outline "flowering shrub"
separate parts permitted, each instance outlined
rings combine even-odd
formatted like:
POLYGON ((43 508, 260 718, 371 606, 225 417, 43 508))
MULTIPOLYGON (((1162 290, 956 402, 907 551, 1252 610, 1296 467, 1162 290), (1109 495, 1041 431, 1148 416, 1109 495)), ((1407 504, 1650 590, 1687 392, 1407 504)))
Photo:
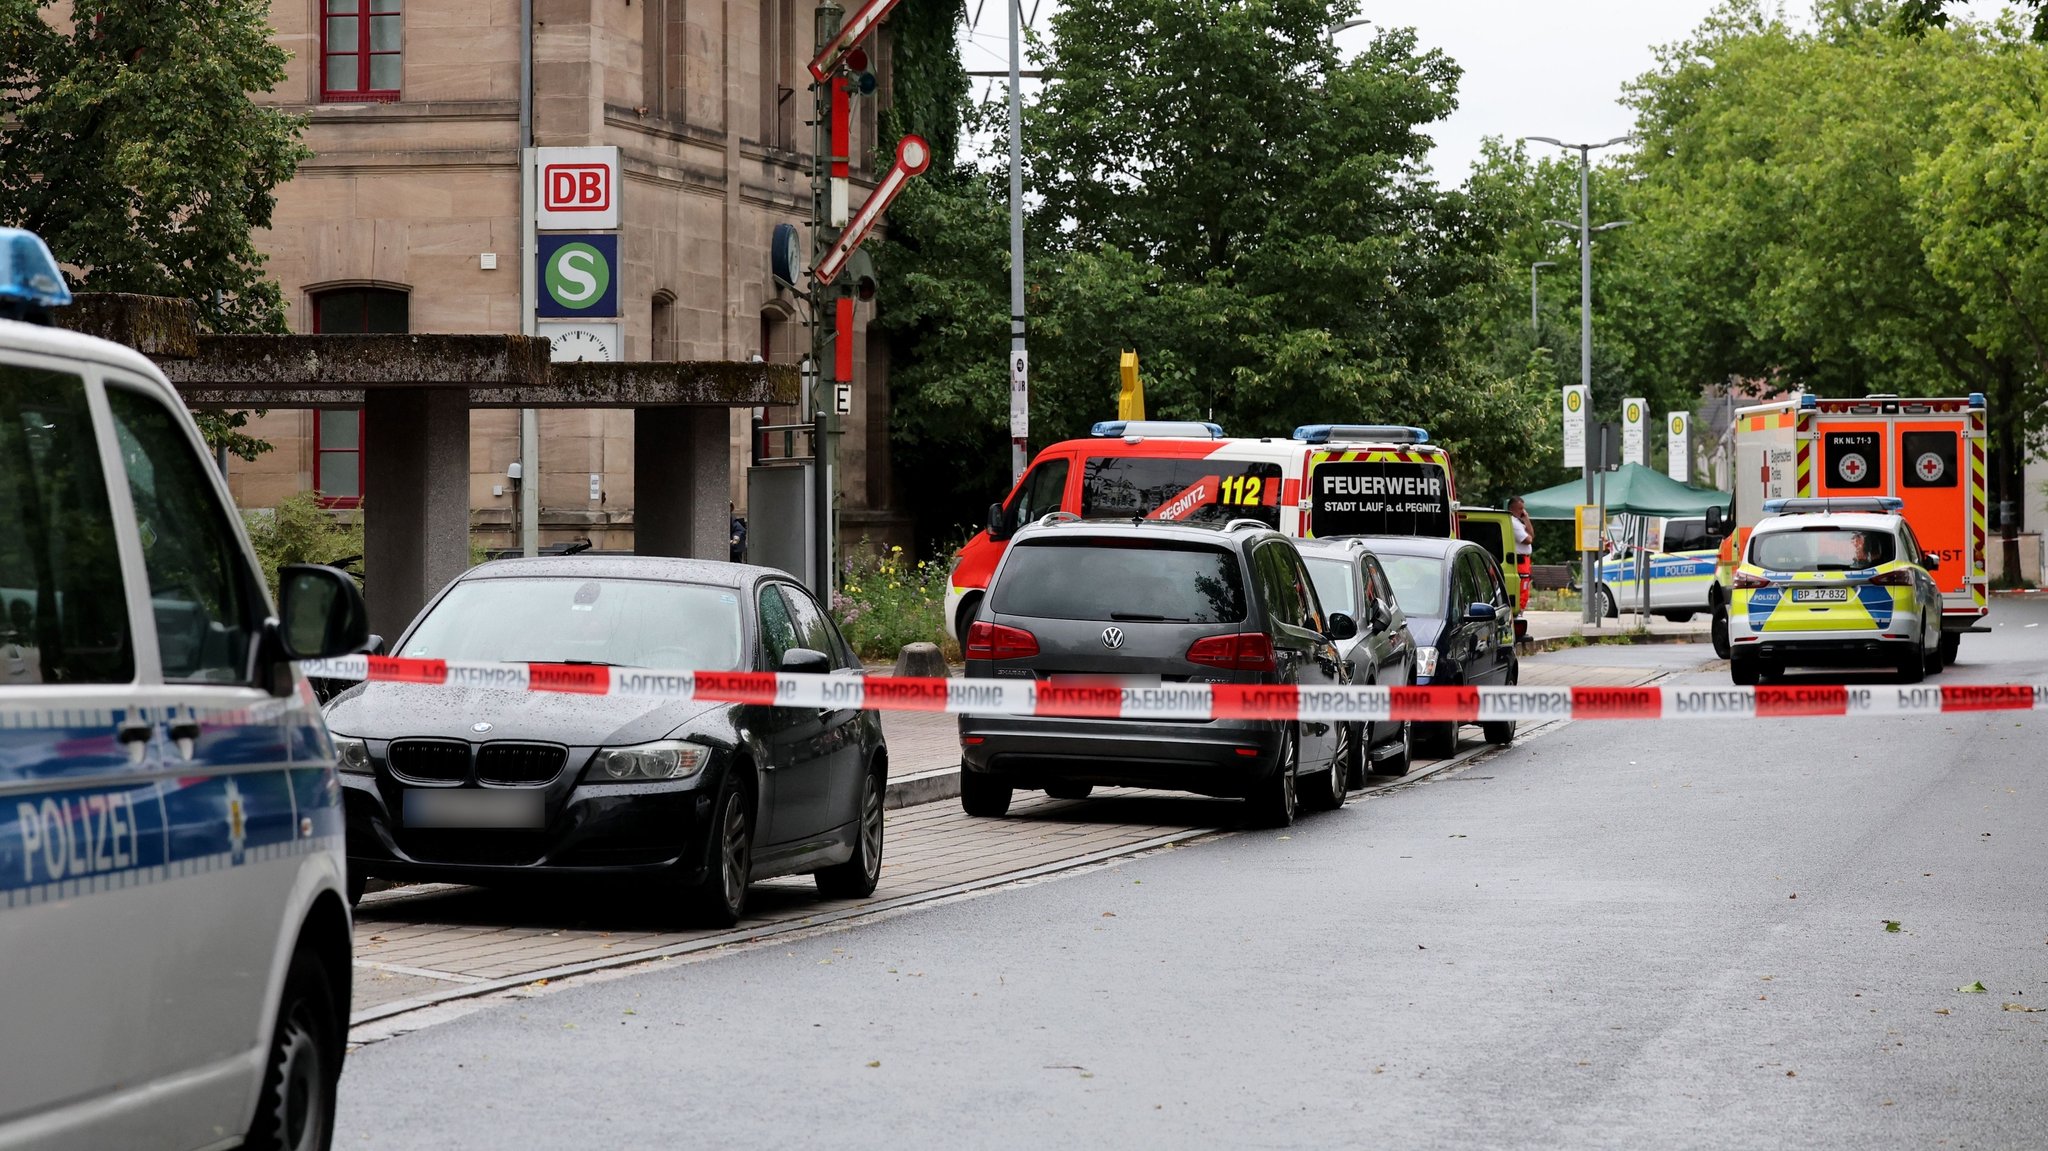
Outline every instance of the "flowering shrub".
POLYGON ((863 547, 847 555, 842 564, 840 587, 832 596, 832 609, 844 634, 860 656, 867 660, 893 660, 902 646, 912 642, 926 641, 939 644, 949 659, 958 659, 959 649, 945 634, 942 614, 950 565, 940 560, 910 560, 899 546, 878 553, 863 547))

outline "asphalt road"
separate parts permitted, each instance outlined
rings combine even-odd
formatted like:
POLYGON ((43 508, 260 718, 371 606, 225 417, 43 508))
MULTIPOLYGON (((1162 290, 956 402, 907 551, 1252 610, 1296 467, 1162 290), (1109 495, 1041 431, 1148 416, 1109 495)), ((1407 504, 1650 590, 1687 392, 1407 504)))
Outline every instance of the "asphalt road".
MULTIPOLYGON (((1257 1147, 2042 1146, 2048 1135, 2048 789, 2038 777, 2048 717, 1995 713, 1930 719, 1564 724, 1448 775, 1273 832, 1237 835, 790 942, 556 990, 356 1051, 343 1077, 339 1148, 553 1148, 828 1144, 837 1148, 1218 1145, 1257 1147)), ((1948 681, 2037 682, 2048 676, 2048 605, 2001 600, 1994 635, 1969 637, 1948 681)), ((1680 646, 1638 649, 1630 657, 1694 667, 1711 653, 1680 646)))

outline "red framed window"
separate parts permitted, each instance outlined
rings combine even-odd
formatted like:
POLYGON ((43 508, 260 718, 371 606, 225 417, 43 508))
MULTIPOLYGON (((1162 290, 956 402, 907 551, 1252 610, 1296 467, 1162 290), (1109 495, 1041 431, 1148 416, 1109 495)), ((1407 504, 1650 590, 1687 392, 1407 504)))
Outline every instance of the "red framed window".
POLYGON ((400 96, 402 60, 402 0, 321 0, 322 24, 322 93, 324 102, 395 102, 400 96))
POLYGON ((353 508, 361 504, 363 479, 363 413, 361 409, 324 408, 315 410, 313 486, 322 507, 353 508))
MULTIPOLYGON (((315 409, 313 486, 323 507, 354 508, 361 504, 364 480, 364 426, 362 409, 346 408, 315 409)), ((404 291, 376 288, 349 288, 315 294, 311 303, 314 334, 406 333, 409 329, 409 296, 404 291)))

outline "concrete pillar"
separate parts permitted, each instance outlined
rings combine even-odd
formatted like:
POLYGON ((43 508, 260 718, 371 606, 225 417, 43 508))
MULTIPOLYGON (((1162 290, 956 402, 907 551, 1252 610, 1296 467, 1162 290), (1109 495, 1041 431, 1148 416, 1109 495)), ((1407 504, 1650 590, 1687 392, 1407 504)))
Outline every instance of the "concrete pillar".
POLYGON ((729 557, 729 504, 731 497, 728 416, 724 407, 656 407, 635 409, 634 456, 635 480, 635 554, 724 560, 729 557))
POLYGON ((469 412, 467 392, 462 389, 383 387, 366 390, 364 439, 371 463, 365 470, 364 496, 366 596, 372 630, 392 646, 417 612, 440 588, 469 567, 469 412))

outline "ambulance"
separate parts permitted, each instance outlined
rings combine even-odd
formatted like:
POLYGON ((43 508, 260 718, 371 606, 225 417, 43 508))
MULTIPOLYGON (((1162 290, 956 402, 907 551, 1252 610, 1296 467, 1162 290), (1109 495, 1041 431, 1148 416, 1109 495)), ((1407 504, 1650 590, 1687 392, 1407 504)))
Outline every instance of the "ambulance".
POLYGON ((1189 523, 1252 519, 1301 539, 1361 535, 1456 536, 1455 489, 1450 457, 1419 428, 1388 425, 1303 425, 1287 438, 1231 438, 1214 422, 1116 420, 1094 424, 1090 436, 1052 444, 1040 452, 1007 498, 989 508, 988 527, 963 545, 949 582, 944 617, 955 640, 964 635, 1011 534, 1045 515, 1063 511, 1088 519, 1154 519, 1189 523))
POLYGON ((1805 394, 1737 410, 1734 429, 1736 451, 1732 524, 1710 511, 1709 530, 1722 536, 1712 607, 1715 650, 1725 656, 1728 650, 1727 607, 1737 562, 1752 528, 1766 516, 1765 501, 1793 498, 1894 497, 1923 550, 1940 561, 1933 575, 1942 596, 1941 662, 1953 662, 1963 633, 1989 630, 1981 623, 1989 611, 1986 567, 1986 405, 1981 392, 1960 398, 1916 398, 1876 394, 1857 399, 1827 399, 1805 394))

